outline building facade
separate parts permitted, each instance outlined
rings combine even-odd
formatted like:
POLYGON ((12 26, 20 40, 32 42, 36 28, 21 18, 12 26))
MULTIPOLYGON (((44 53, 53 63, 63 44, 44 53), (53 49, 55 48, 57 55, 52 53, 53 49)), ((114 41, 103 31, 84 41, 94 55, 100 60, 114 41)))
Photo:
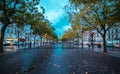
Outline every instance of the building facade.
MULTIPOLYGON (((107 31, 106 38, 106 43, 109 44, 113 44, 115 46, 117 44, 119 44, 120 46, 120 23, 116 23, 116 25, 112 27, 112 28, 107 31)), ((98 43, 103 43, 103 39, 99 33, 95 30, 90 30, 92 31, 85 31, 83 34, 83 38, 84 42, 86 42, 90 43, 91 41, 90 33, 92 32, 93 34, 93 42, 97 44, 98 43)))
POLYGON ((107 36, 106 35, 107 38, 106 39, 108 43, 119 44, 120 44, 120 23, 116 23, 116 25, 112 28, 109 30, 108 29, 107 36))
MULTIPOLYGON (((15 28, 17 27, 15 25, 11 24, 6 28, 4 36, 4 43, 13 43, 15 38, 17 38, 15 28)), ((0 23, 0 31, 2 27, 2 23, 0 23)), ((1 35, 1 30, 0 33, 1 35)))

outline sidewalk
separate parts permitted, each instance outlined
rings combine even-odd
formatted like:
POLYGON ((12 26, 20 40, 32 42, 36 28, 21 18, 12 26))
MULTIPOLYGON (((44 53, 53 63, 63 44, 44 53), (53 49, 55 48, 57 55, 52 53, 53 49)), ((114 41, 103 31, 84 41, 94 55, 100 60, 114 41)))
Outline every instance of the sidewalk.
MULTIPOLYGON (((18 49, 18 46, 14 45, 12 46, 4 46, 4 52, 15 52, 23 49, 27 49, 31 47, 29 46, 30 45, 22 46, 20 45, 18 49)), ((31 48, 35 48, 40 46, 39 45, 33 46, 35 45, 32 45, 31 48)))
POLYGON ((4 52, 14 52, 19 51, 25 49, 31 49, 36 48, 40 48, 43 49, 41 48, 47 49, 53 47, 55 45, 40 45, 38 44, 34 46, 32 43, 31 48, 30 47, 29 45, 23 46, 20 45, 18 49, 18 46, 15 45, 11 46, 4 46, 4 52))
MULTIPOLYGON (((113 47, 109 48, 111 47, 107 48, 108 52, 108 54, 106 55, 108 55, 120 58, 120 48, 111 48, 113 47)), ((98 52, 103 52, 103 47, 99 48, 96 46, 95 46, 93 51, 98 52)), ((87 47, 83 49, 89 50, 92 50, 92 48, 89 48, 87 47)))
POLYGON ((120 58, 120 48, 115 48, 112 50, 108 50, 108 55, 109 55, 113 56, 118 57, 120 58))

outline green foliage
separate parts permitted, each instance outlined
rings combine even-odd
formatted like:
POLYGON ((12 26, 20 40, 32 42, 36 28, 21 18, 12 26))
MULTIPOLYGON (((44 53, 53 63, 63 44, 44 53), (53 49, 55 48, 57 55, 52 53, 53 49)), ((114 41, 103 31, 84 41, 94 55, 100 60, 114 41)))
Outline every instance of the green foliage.
POLYGON ((111 28, 117 24, 114 24, 120 21, 120 1, 110 0, 68 0, 70 1, 70 5, 67 9, 69 12, 70 13, 72 14, 72 19, 76 20, 80 20, 78 22, 82 23, 82 25, 86 25, 89 29, 93 29, 95 30, 102 36, 104 44, 104 52, 107 52, 106 45, 106 32, 111 28))
POLYGON ((66 40, 73 39, 75 36, 75 31, 71 30, 73 29, 67 29, 69 30, 65 31, 63 35, 61 40, 64 41, 68 41, 66 40))
POLYGON ((115 23, 120 21, 120 15, 118 14, 120 11, 120 4, 119 6, 120 2, 119 1, 109 0, 76 0, 78 1, 74 0, 70 0, 71 6, 72 4, 75 6, 75 10, 73 6, 72 12, 73 11, 77 11, 73 14, 76 14, 73 16, 77 16, 73 18, 75 19, 79 19, 80 21, 78 22, 84 22, 82 21, 86 22, 83 24, 87 24, 87 26, 88 26, 95 29, 100 32, 105 29, 106 31, 112 27, 113 27, 115 23))
POLYGON ((37 34, 49 40, 52 40, 57 39, 57 36, 54 32, 54 31, 53 27, 52 27, 50 22, 48 20, 44 19, 42 20, 36 21, 36 22, 33 26, 32 24, 32 29, 34 34, 37 34))
POLYGON ((32 26, 35 25, 37 25, 35 24, 39 22, 38 21, 43 19, 44 17, 43 15, 45 12, 44 8, 40 6, 40 0, 0 0, 0 21, 3 25, 1 31, 0 46, 0 52, 3 52, 3 45, 4 35, 6 28, 9 24, 13 24, 14 23, 20 28, 21 28, 25 25, 27 24, 28 26, 28 24, 32 26), (38 10, 41 9, 42 11, 42 12, 38 10))
POLYGON ((23 12, 27 11, 26 10, 25 7, 26 5, 24 0, 0 0, 0 22, 4 23, 3 24, 7 21, 5 20, 9 20, 10 23, 12 23, 12 17, 22 13, 23 12))

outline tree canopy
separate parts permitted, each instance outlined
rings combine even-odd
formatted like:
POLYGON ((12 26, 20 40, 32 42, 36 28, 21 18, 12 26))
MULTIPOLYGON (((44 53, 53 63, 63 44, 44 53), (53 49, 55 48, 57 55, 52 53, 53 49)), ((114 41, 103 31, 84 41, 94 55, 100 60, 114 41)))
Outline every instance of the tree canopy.
POLYGON ((41 35, 43 35, 45 33, 51 34, 47 32, 54 32, 50 30, 50 25, 50 23, 49 23, 48 22, 44 16, 45 10, 41 5, 40 7, 40 0, 0 0, 0 21, 3 25, 2 26, 1 32, 0 43, 0 53, 4 52, 3 51, 3 46, 4 34, 6 29, 8 25, 15 23, 18 27, 23 27, 25 25, 31 25, 32 30, 33 28, 34 33, 41 35), (49 30, 48 31, 48 27, 49 27, 49 30), (49 26, 48 25, 49 24, 49 25, 49 26))
POLYGON ((111 28, 117 24, 114 24, 120 21, 120 14, 119 16, 120 10, 120 1, 110 0, 69 0, 70 4, 66 7, 69 14, 71 18, 70 19, 72 18, 73 20, 77 20, 78 23, 80 23, 80 25, 85 26, 87 28, 96 30, 102 37, 103 38, 104 46, 104 52, 107 52, 106 47, 106 32, 111 28))

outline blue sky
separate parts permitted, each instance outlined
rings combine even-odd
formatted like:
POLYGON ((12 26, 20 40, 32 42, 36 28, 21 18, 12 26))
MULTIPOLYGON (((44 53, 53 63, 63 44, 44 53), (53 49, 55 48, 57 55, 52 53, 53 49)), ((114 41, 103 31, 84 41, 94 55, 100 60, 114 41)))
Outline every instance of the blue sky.
POLYGON ((41 7, 42 5, 45 9, 45 14, 52 24, 53 27, 54 25, 55 31, 60 38, 61 36, 63 33, 63 32, 69 28, 70 28, 70 24, 69 24, 67 15, 63 8, 64 8, 64 7, 68 2, 68 0, 41 0, 41 7))

